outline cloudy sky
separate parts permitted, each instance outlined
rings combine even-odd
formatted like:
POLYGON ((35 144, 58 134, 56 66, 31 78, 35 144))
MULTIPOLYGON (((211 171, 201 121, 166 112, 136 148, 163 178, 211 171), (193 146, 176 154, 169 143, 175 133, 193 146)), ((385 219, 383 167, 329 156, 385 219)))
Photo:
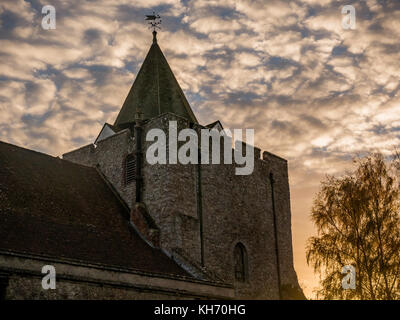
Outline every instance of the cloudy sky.
POLYGON ((59 155, 76 147, 93 142, 104 122, 113 122, 126 96, 151 43, 152 37, 144 22, 144 15, 156 10, 162 15, 163 23, 158 41, 200 122, 206 124, 219 119, 226 128, 255 128, 257 146, 288 159, 291 185, 295 266, 302 286, 309 295, 317 278, 305 264, 305 240, 315 232, 309 218, 309 211, 320 181, 326 174, 340 174, 349 167, 354 156, 375 149, 390 154, 400 141, 400 0, 296 0, 292 1, 274 0, 209 0, 122 0, 82 1, 48 0, 44 1, 0 0, 0 140, 55 155, 59 155), (48 3, 56 7, 56 30, 42 30, 42 7, 48 3), (356 10, 356 30, 343 30, 341 9, 345 5, 353 5, 356 10))

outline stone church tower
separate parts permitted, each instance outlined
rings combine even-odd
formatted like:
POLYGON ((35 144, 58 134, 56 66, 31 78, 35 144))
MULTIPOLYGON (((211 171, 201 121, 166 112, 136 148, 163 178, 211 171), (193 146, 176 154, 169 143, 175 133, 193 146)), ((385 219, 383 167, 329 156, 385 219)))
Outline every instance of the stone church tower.
POLYGON ((206 128, 222 129, 221 123, 216 121, 208 125, 200 125, 157 42, 156 32, 153 32, 153 43, 114 123, 105 124, 94 143, 62 155, 63 159, 86 166, 95 167, 108 182, 117 197, 129 207, 131 224, 145 241, 154 248, 159 248, 190 274, 199 280, 221 282, 234 285, 235 298, 282 299, 303 297, 293 265, 290 200, 287 161, 266 151, 261 154, 261 149, 254 148, 254 172, 250 175, 235 175, 235 164, 160 164, 150 165, 146 160, 145 153, 150 144, 145 138, 149 129, 158 128, 168 132, 169 121, 176 121, 178 129, 191 128, 197 131, 206 128))

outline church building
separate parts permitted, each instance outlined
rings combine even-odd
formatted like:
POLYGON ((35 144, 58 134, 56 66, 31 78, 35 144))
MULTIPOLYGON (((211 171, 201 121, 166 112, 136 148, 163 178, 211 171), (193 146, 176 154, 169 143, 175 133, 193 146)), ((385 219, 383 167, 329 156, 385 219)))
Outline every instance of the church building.
POLYGON ((223 120, 211 119, 210 124, 199 123, 157 42, 157 33, 153 30, 153 42, 116 119, 112 124, 106 122, 93 143, 66 153, 61 157, 54 157, 0 141, 0 298, 5 299, 304 299, 293 264, 290 198, 287 160, 254 146, 254 169, 251 175, 235 175, 235 164, 148 164, 145 154, 151 143, 145 140, 149 130, 157 128, 167 133, 170 121, 176 122, 178 131, 189 128, 199 132, 203 129, 223 130, 223 120), (44 288, 43 282, 47 274, 45 266, 55 267, 55 288, 44 288))

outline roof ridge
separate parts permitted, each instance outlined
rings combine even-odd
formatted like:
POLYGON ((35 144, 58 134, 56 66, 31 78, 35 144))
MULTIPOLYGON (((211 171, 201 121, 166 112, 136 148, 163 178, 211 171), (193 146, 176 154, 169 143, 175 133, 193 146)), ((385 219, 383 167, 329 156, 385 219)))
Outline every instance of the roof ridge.
POLYGON ((49 157, 53 158, 57 158, 59 157, 55 157, 40 151, 32 150, 34 149, 29 149, 25 147, 23 147, 7 142, 0 140, 0 143, 3 144, 17 148, 22 149, 26 151, 32 152, 40 155, 49 157))
POLYGON ((0 144, 8 145, 9 146, 22 150, 26 152, 33 153, 42 157, 46 157, 53 160, 60 161, 64 163, 68 163, 70 165, 77 166, 81 168, 88 169, 94 169, 93 167, 87 166, 73 162, 69 161, 70 160, 63 159, 58 156, 53 156, 40 151, 35 151, 37 150, 30 149, 13 144, 3 141, 0 140, 0 144))

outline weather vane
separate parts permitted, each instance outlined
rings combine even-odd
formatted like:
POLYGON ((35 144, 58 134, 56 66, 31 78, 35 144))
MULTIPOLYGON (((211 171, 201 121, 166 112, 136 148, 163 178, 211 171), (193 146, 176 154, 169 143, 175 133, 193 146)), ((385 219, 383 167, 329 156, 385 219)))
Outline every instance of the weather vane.
POLYGON ((162 21, 160 15, 156 14, 153 10, 153 14, 151 15, 146 15, 145 21, 146 20, 148 20, 149 28, 152 29, 154 30, 152 31, 156 31, 157 29, 161 29, 160 25, 162 21))

